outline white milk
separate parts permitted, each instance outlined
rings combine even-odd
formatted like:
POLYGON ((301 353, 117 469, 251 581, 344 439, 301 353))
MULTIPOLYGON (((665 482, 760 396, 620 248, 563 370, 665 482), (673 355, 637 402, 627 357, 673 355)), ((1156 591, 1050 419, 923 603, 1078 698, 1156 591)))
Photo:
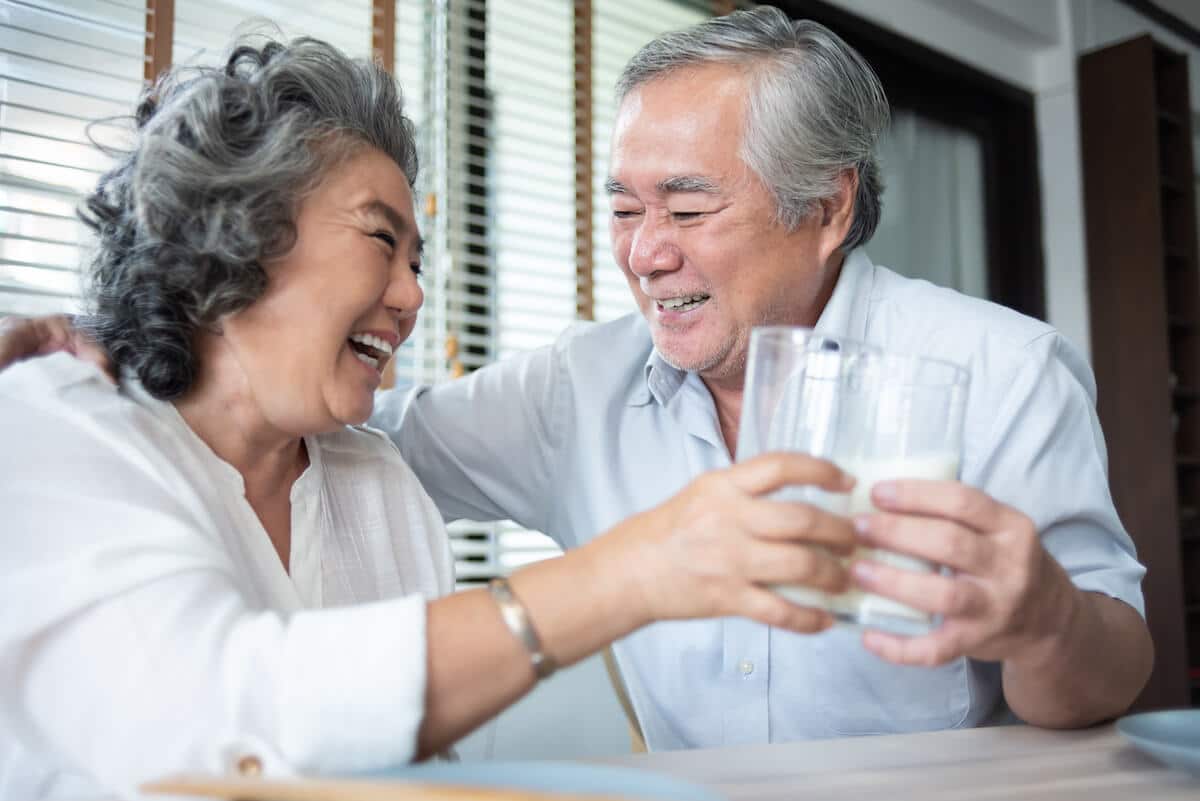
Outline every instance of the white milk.
MULTIPOLYGON (((870 491, 877 482, 894 479, 955 480, 958 474, 959 460, 955 454, 930 454, 924 456, 895 459, 835 460, 841 468, 855 477, 858 481, 849 496, 829 496, 834 502, 826 504, 830 511, 851 516, 877 511, 870 499, 870 491)), ((795 603, 830 610, 841 620, 869 625, 881 618, 899 618, 926 626, 932 621, 928 614, 891 600, 853 588, 841 594, 833 595, 812 589, 790 586, 775 586, 779 593, 795 603)), ((868 559, 898 568, 919 572, 931 572, 934 566, 923 560, 877 549, 859 548, 850 556, 842 560, 847 567, 853 559, 868 559)))

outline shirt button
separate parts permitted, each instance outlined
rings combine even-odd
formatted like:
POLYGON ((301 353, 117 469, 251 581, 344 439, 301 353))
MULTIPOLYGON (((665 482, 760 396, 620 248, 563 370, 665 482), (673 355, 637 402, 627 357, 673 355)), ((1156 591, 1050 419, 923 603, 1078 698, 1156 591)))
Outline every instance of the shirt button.
POLYGON ((263 766, 260 758, 252 755, 249 755, 239 758, 236 764, 236 770, 241 776, 256 777, 261 775, 263 766))
POLYGON ((739 663, 738 668, 743 675, 748 676, 753 673, 755 666, 753 662, 749 660, 743 660, 739 663))

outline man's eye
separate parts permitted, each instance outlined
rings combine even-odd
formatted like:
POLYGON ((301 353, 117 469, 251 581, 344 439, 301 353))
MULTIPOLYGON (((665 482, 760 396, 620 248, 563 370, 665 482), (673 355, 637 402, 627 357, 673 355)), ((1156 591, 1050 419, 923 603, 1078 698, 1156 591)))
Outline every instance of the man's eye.
POLYGON ((628 219, 639 215, 640 211, 626 210, 616 210, 614 209, 612 213, 615 218, 620 219, 628 219))
POLYGON ((675 220, 684 221, 696 219, 702 216, 704 212, 694 211, 674 211, 670 213, 675 220))
POLYGON ((410 264, 410 268, 415 276, 421 276, 423 273, 423 266, 419 263, 410 264))
POLYGON ((371 236, 379 239, 387 244, 390 248, 394 250, 396 246, 396 238, 389 232, 380 230, 372 233, 371 236))

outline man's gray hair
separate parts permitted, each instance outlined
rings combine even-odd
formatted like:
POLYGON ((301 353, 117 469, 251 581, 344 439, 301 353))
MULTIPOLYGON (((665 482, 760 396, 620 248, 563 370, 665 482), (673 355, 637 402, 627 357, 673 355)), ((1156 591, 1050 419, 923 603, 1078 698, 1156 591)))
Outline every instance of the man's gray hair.
POLYGON ((296 239, 295 219, 300 202, 335 167, 366 146, 376 148, 394 160, 412 184, 418 169, 413 123, 404 115, 399 90, 392 77, 374 63, 351 59, 322 41, 302 38, 285 45, 274 41, 236 46, 222 68, 178 67, 145 91, 137 107, 135 143, 101 179, 79 216, 99 235, 88 273, 87 299, 93 314, 87 326, 120 370, 132 370, 152 395, 163 400, 181 397, 194 383, 198 367, 192 341, 197 330, 217 328, 222 317, 251 305, 267 287, 265 263, 288 252, 296 239))
POLYGON ((773 193, 778 222, 793 230, 815 210, 816 204, 837 194, 839 177, 847 170, 857 171, 858 183, 853 220, 841 247, 845 252, 870 240, 879 222, 883 187, 874 147, 889 121, 888 103, 878 78, 862 56, 826 27, 811 21, 793 21, 775 7, 762 7, 715 18, 681 31, 664 34, 643 47, 626 66, 616 85, 618 104, 635 88, 680 69, 710 63, 726 63, 745 67, 752 78, 740 156, 773 193))

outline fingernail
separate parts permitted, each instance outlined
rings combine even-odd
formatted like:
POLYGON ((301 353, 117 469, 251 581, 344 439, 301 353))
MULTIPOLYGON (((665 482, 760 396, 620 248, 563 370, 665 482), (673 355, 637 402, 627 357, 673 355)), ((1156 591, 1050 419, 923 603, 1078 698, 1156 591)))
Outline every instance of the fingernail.
POLYGON ((853 520, 853 525, 856 532, 861 539, 868 539, 870 532, 870 517, 867 515, 858 515, 853 520))
POLYGON ((856 581, 861 584, 874 584, 877 575, 873 566, 866 562, 859 561, 852 564, 852 572, 856 581))
POLYGON ((872 497, 877 501, 885 503, 892 503, 896 501, 898 496, 898 489, 896 483, 889 481, 884 481, 875 484, 872 490, 872 497))

